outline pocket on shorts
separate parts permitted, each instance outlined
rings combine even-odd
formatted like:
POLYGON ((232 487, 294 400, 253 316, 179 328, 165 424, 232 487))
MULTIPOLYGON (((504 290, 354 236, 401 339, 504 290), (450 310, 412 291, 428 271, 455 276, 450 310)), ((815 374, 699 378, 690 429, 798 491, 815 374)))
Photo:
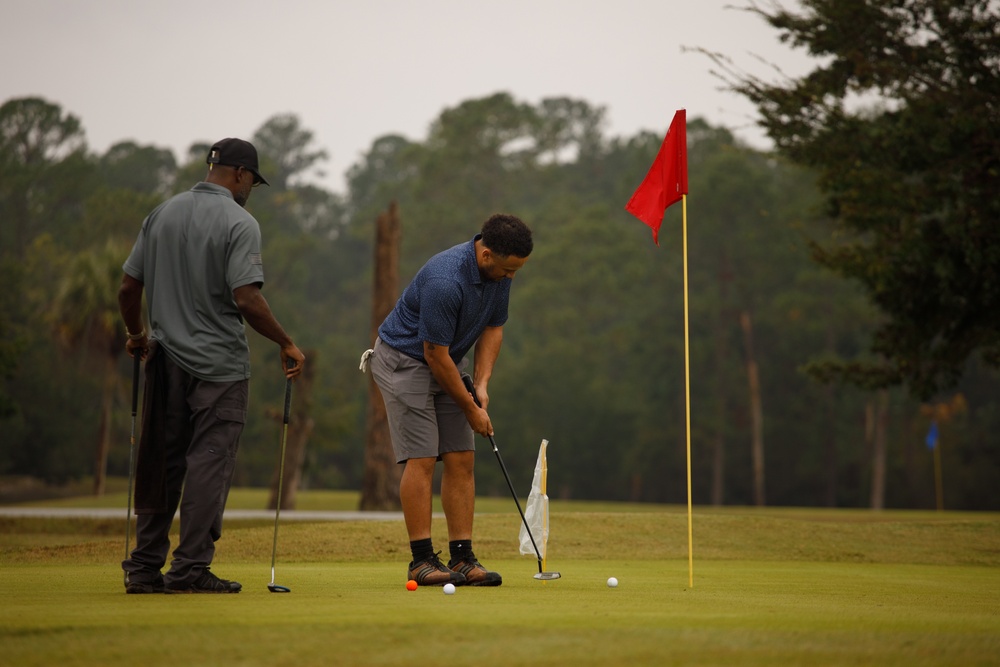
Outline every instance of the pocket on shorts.
POLYGON ((394 388, 397 398, 410 409, 419 410, 427 406, 430 399, 430 385, 431 375, 429 369, 421 368, 409 368, 402 372, 398 370, 393 374, 394 388))

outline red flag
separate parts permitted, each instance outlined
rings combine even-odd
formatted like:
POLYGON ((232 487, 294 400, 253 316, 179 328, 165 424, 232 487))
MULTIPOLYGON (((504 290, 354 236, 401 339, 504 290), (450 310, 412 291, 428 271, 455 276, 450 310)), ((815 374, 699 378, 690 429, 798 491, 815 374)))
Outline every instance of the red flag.
POLYGON ((629 201, 625 209, 651 228, 653 233, 654 242, 658 245, 658 233, 665 210, 678 201, 688 192, 686 125, 686 111, 683 109, 676 112, 656 157, 646 176, 629 201))

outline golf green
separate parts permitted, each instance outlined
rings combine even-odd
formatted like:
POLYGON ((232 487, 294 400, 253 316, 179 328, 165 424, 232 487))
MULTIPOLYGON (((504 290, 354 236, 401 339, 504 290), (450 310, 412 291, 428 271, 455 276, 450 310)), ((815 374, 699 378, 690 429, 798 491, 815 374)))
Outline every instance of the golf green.
POLYGON ((212 571, 244 583, 239 595, 124 595, 120 567, 124 535, 113 534, 123 521, 0 519, 0 561, 3 565, 5 601, 0 610, 0 665, 26 665, 497 665, 995 665, 1000 650, 1000 519, 997 515, 725 508, 696 511, 694 586, 689 586, 684 512, 672 507, 653 512, 567 511, 551 514, 552 532, 546 569, 562 572, 561 580, 539 582, 535 558, 516 555, 517 514, 477 514, 477 554, 505 578, 500 588, 460 588, 450 597, 437 588, 405 589, 406 556, 402 525, 395 521, 339 521, 282 525, 275 582, 292 589, 287 595, 268 592, 272 527, 261 521, 229 522, 212 571), (612 575, 620 582, 615 589, 605 584, 612 575))

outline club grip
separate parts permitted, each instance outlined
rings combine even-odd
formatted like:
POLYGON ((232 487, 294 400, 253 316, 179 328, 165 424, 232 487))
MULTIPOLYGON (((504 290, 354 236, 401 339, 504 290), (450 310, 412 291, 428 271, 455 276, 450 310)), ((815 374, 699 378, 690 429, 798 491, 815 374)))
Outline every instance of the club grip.
POLYGON ((475 390, 471 376, 465 374, 461 375, 464 386, 467 390, 472 396, 477 406, 481 408, 482 407, 479 400, 475 390))

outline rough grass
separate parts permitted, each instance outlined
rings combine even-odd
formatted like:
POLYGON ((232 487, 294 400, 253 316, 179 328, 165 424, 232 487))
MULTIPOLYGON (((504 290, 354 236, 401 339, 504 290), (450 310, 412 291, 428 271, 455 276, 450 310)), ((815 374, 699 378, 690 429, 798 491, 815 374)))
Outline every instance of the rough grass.
MULTIPOLYGON (((290 522, 280 525, 276 581, 293 589, 287 596, 268 593, 273 521, 227 521, 213 570, 245 584, 239 596, 125 596, 118 564, 124 553, 124 511, 121 519, 0 519, 0 559, 6 599, 0 609, 0 665, 403 665, 426 664, 487 665, 994 665, 1000 650, 1000 514, 730 508, 694 508, 694 587, 688 587, 687 516, 685 508, 657 506, 642 507, 553 502, 547 569, 560 571, 564 578, 547 583, 532 578, 537 562, 516 552, 519 518, 509 498, 480 500, 476 524, 476 550, 485 563, 505 575, 499 589, 461 589, 451 597, 432 587, 406 592, 403 574, 408 555, 402 521, 290 522), (604 585, 610 575, 622 582, 613 590, 604 585)), ((301 509, 355 509, 349 498, 303 495, 301 509)), ((239 492, 233 500, 259 509, 263 491, 239 492)), ((434 522, 437 548, 445 545, 443 521, 434 522)))

